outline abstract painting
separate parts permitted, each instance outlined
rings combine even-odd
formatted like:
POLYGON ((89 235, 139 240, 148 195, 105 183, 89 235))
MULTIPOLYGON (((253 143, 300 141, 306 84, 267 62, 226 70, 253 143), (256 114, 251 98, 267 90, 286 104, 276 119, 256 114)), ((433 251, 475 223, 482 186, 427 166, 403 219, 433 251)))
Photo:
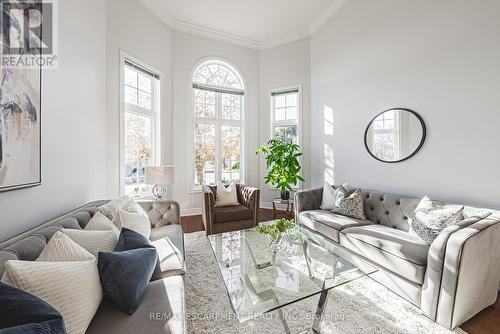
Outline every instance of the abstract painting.
MULTIPOLYGON (((0 192, 10 190, 41 185, 41 85, 42 73, 41 68, 21 68, 0 66, 0 77, 0 192)), ((6 21, 5 13, 2 18, 2 44, 9 40, 6 34, 10 29, 4 25, 20 25, 13 17, 6 21)), ((2 56, 6 48, 4 44, 0 48, 0 52, 2 56)))

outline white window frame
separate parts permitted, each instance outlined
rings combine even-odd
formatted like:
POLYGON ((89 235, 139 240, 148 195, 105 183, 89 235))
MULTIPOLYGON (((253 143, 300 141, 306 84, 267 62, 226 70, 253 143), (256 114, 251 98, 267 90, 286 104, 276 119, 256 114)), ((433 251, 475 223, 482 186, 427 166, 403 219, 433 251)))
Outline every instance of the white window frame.
MULTIPOLYGON (((297 125, 297 144, 302 146, 302 112, 303 108, 302 101, 302 83, 294 85, 276 88, 269 90, 268 95, 269 100, 270 128, 270 134, 269 139, 274 139, 274 131, 275 127, 284 126, 288 126, 297 125), (294 90, 298 90, 297 109, 297 120, 291 120, 275 121, 275 113, 273 93, 285 92, 294 90)), ((292 186, 293 189, 298 190, 303 189, 303 182, 299 181, 297 186, 292 186)), ((276 191, 276 188, 269 186, 267 190, 272 190, 276 191)), ((302 156, 298 159, 302 164, 302 156)), ((303 173, 303 168, 301 172, 303 173)))
MULTIPOLYGON (((203 187, 195 185, 194 180, 195 167, 194 138, 194 128, 196 123, 213 124, 216 128, 215 134, 216 138, 215 157, 215 170, 216 184, 221 180, 221 151, 222 147, 221 138, 221 127, 225 125, 232 126, 236 126, 240 127, 240 183, 245 183, 246 178, 245 157, 245 129, 246 92, 246 83, 241 71, 231 62, 223 58, 217 57, 209 57, 201 60, 197 62, 190 73, 189 88, 190 93, 189 110, 190 115, 189 120, 189 148, 190 152, 189 157, 189 186, 188 193, 200 193, 203 187), (195 107, 195 89, 193 86, 193 78, 195 73, 203 66, 210 63, 219 63, 225 65, 236 74, 242 86, 243 95, 241 95, 241 113, 239 121, 222 119, 221 114, 221 93, 216 93, 216 118, 211 118, 197 117, 194 115, 195 107)), ((204 84, 203 86, 218 88, 220 87, 204 84)))
POLYGON ((302 140, 302 85, 300 84, 290 86, 277 88, 269 90, 268 97, 269 95, 270 121, 270 139, 274 138, 274 131, 275 127, 286 126, 297 126, 297 144, 301 146, 302 140), (294 90, 298 90, 297 111, 297 120, 291 120, 275 121, 275 116, 274 99, 272 94, 283 92, 292 91, 294 90))
MULTIPOLYGON (((119 89, 120 95, 119 130, 119 164, 119 192, 120 196, 125 195, 125 116, 125 112, 129 112, 135 114, 152 118, 152 156, 149 164, 153 166, 161 162, 161 98, 161 82, 163 75, 160 71, 138 59, 120 49, 120 57, 119 66, 120 80, 119 78, 120 85, 119 89), (133 63, 159 76, 159 79, 153 81, 151 96, 152 109, 150 110, 135 105, 129 104, 125 102, 125 69, 126 61, 133 63)), ((136 197, 150 196, 149 190, 146 192, 139 192, 136 197)))
MULTIPOLYGON (((394 155, 393 159, 397 161, 400 159, 401 153, 401 145, 402 147, 400 132, 401 126, 402 128, 401 119, 398 113, 394 111, 394 116, 393 120, 394 128, 385 129, 387 128, 377 129, 373 128, 372 133, 372 143, 373 139, 376 135, 391 134, 395 135, 394 136, 394 155)), ((385 122, 385 119, 382 120, 385 122)), ((384 116, 383 114, 380 116, 384 116)))

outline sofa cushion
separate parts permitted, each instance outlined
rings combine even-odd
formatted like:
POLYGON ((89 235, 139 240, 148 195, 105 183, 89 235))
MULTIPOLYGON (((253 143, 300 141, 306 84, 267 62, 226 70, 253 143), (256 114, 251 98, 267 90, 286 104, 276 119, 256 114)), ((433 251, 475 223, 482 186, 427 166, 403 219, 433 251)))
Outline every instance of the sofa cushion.
POLYGON ((352 218, 333 213, 328 210, 313 210, 309 211, 304 211, 299 214, 299 223, 314 231, 316 231, 337 242, 339 242, 339 231, 340 231, 346 228, 358 226, 363 226, 373 224, 369 221, 365 220, 359 220, 352 218))
POLYGON ((252 215, 250 210, 246 207, 240 204, 235 206, 219 207, 215 207, 215 224, 220 223, 234 221, 244 220, 248 220, 252 219, 252 215))
POLYGON ((174 276, 155 281, 149 283, 140 306, 133 315, 127 315, 119 310, 105 297, 85 334, 132 334, 141 333, 164 334, 182 334, 188 332, 185 327, 184 290, 184 284, 182 276, 174 276))
POLYGON ((0 303, 0 332, 5 333, 40 333, 65 334, 66 332, 62 315, 48 303, 37 297, 22 290, 0 282, 0 296, 2 296, 2 303, 0 303))
POLYGON ((184 259, 183 255, 180 250, 176 247, 168 237, 164 237, 152 243, 156 250, 158 256, 157 260, 157 264, 153 274, 152 280, 155 280, 175 275, 181 275, 185 274, 184 259))
POLYGON ((340 242, 342 246, 371 260, 381 266, 407 279, 419 284, 423 284, 427 260, 429 246, 417 236, 407 232, 381 225, 370 225, 368 226, 345 228, 340 234, 340 242))
POLYGON ((179 224, 170 224, 172 225, 167 225, 152 229, 151 232, 150 240, 153 242, 157 240, 161 239, 167 236, 171 242, 177 247, 182 254, 183 258, 185 257, 184 250, 184 236, 182 226, 179 224))

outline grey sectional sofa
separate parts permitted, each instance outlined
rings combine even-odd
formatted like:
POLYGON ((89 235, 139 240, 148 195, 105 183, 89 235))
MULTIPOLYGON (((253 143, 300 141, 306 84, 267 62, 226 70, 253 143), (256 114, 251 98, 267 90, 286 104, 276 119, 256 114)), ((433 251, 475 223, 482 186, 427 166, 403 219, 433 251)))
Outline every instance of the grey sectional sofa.
MULTIPOLYGON (((418 306, 427 317, 448 328, 455 328, 483 309, 496 301, 500 279, 500 211, 465 207, 466 219, 456 225, 447 227, 432 244, 428 245, 410 231, 410 223, 420 199, 370 190, 363 190, 365 221, 350 218, 338 215, 326 210, 320 210, 323 188, 314 189, 295 193, 295 216, 298 223, 314 232, 322 234, 345 250, 355 255, 355 259, 363 259, 380 269, 371 277, 406 299, 418 306)), ((358 264, 362 266, 362 260, 358 264)))
MULTIPOLYGON (((139 308, 130 316, 117 309, 105 296, 86 333, 99 334, 128 334, 144 333, 179 334, 187 332, 185 320, 186 315, 183 274, 177 271, 163 272, 160 279, 150 282, 139 308)), ((48 241, 55 232, 62 228, 83 229, 94 214, 97 208, 108 201, 95 201, 74 210, 60 217, 45 223, 12 239, 6 240, 0 243, 0 278, 3 274, 5 261, 12 259, 32 261, 36 260, 48 241)), ((161 226, 152 229, 150 240, 154 241, 168 236, 171 240, 184 255, 184 245, 183 232, 180 222, 180 212, 178 203, 170 201, 158 203, 157 209, 153 211, 152 202, 145 201, 138 203, 147 211, 153 225, 161 226)))

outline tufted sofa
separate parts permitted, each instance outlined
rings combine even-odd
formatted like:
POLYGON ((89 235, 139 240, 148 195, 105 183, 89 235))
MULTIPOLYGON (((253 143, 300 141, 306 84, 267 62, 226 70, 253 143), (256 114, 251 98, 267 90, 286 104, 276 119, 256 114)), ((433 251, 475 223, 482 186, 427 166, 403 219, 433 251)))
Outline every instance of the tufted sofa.
MULTIPOLYGON (((186 333, 185 319, 186 315, 183 273, 176 270, 171 272, 162 272, 161 278, 151 281, 148 287, 139 307, 134 314, 130 316, 120 311, 105 297, 102 302, 86 333, 98 334, 107 333, 113 334, 156 333, 166 334, 171 333, 186 333)), ((78 208, 60 217, 40 225, 18 236, 0 243, 0 278, 3 274, 5 261, 10 260, 21 260, 32 261, 36 260, 48 241, 54 233, 62 228, 83 229, 99 207, 109 201, 95 201, 78 208)), ((183 232, 180 222, 180 214, 179 205, 172 201, 158 202, 153 209, 152 201, 143 201, 138 203, 146 210, 153 226, 150 238, 153 242, 167 236, 184 255, 184 245, 183 232)))
POLYGON ((420 308, 427 317, 448 328, 452 329, 469 319, 483 309, 496 301, 500 279, 500 211, 465 207, 464 212, 466 218, 457 224, 446 228, 430 246, 410 231, 410 225, 420 199, 416 198, 363 189, 365 220, 358 220, 335 214, 327 210, 320 210, 323 188, 313 189, 295 193, 295 216, 298 223, 314 232, 325 236, 349 253, 354 254, 356 264, 362 267, 364 262, 358 260, 363 259, 380 269, 371 277, 420 308))

